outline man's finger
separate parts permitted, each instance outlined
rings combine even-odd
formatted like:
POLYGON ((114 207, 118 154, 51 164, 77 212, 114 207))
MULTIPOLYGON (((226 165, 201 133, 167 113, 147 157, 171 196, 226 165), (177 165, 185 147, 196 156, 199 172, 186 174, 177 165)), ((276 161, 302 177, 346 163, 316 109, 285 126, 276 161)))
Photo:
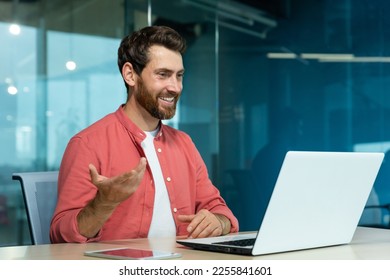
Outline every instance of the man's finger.
POLYGON ((180 215, 178 216, 178 220, 182 222, 191 222, 195 216, 196 215, 191 214, 193 215, 180 215))
POLYGON ((115 182, 120 184, 135 176, 139 176, 142 177, 146 169, 146 158, 142 157, 139 162, 137 166, 132 170, 124 173, 118 176, 114 179, 115 182))
POLYGON ((97 183, 98 181, 98 176, 99 176, 98 172, 96 168, 93 164, 89 164, 89 167, 91 179, 93 184, 97 183))
POLYGON ((134 169, 138 172, 137 173, 143 172, 145 170, 146 166, 146 164, 147 162, 145 157, 141 157, 141 158, 136 168, 134 169))

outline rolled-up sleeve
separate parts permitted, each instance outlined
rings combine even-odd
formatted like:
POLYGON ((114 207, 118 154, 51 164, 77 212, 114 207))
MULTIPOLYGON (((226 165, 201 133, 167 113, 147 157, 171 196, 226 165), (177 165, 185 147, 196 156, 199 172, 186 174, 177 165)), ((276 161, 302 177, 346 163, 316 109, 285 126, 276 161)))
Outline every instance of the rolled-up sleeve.
POLYGON ((81 138, 75 137, 71 139, 68 145, 61 164, 58 183, 58 199, 56 208, 52 219, 50 231, 51 243, 72 242, 85 242, 99 240, 99 233, 95 238, 89 239, 81 235, 78 230, 77 221, 77 216, 79 213, 96 194, 96 188, 91 182, 89 176, 88 166, 91 161, 91 156, 87 146, 81 138))

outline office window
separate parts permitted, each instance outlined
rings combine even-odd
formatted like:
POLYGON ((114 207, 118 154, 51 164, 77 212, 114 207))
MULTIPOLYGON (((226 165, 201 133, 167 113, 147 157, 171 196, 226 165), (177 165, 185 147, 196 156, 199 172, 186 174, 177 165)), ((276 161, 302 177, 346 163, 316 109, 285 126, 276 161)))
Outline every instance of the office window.
MULTIPOLYGON (((28 4, 21 1, 17 6, 18 18, 24 18, 26 12, 38 16, 21 22, 16 26, 6 13, 1 15, 6 19, 0 18, 0 31, 2 39, 0 47, 0 120, 0 246, 26 244, 30 243, 29 233, 20 186, 17 182, 12 181, 12 172, 57 170, 67 143, 72 135, 103 116, 117 109, 126 99, 125 89, 116 64, 116 52, 123 33, 123 23, 124 13, 122 3, 113 6, 109 1, 93 1, 95 5, 91 6, 91 2, 81 2, 71 1, 64 3, 60 1, 38 1, 28 4), (101 27, 87 17, 92 13, 97 18, 106 11, 110 7, 112 18, 108 26, 104 26, 105 19, 98 19, 103 22, 101 27), (41 14, 36 11, 45 6, 41 14)), ((0 9, 5 12, 11 3, 2 3, 0 9)))

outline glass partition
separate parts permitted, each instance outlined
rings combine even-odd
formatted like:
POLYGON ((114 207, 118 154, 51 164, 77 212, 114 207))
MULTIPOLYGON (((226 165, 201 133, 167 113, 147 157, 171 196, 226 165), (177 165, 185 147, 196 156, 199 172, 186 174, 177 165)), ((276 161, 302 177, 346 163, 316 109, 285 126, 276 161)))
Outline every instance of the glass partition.
POLYGON ((124 33, 124 10, 121 1, 82 1, 71 1, 16 1, 12 3, 0 2, 0 30, 1 34, 0 55, 0 130, 1 145, 0 152, 0 246, 27 244, 31 243, 21 190, 18 182, 12 180, 12 173, 17 172, 57 170, 59 166, 66 145, 72 135, 106 114, 115 110, 125 101, 126 95, 116 62, 116 54, 119 42, 124 33), (110 11, 110 20, 106 22, 107 11, 110 11))

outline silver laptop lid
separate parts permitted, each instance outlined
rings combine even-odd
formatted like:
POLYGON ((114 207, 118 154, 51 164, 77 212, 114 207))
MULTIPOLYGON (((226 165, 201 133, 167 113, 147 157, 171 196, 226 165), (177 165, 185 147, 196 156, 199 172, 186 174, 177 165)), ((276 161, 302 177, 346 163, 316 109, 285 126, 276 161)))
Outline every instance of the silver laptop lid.
POLYGON ((384 157, 383 153, 330 152, 298 152, 292 151, 287 153, 278 177, 275 187, 260 228, 252 253, 254 255, 328 246, 349 243, 352 238, 384 157))

